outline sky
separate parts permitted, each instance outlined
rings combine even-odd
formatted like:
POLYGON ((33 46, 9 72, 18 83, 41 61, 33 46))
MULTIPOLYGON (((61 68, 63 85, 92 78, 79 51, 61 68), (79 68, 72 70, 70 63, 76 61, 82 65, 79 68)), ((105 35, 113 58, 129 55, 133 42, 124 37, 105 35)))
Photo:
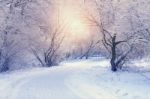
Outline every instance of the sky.
POLYGON ((82 8, 84 4, 85 3, 81 0, 55 0, 55 10, 56 8, 54 15, 54 20, 58 22, 59 22, 59 24, 63 26, 64 29, 63 30, 67 36, 67 41, 72 42, 80 41, 81 39, 81 41, 87 39, 90 35, 90 28, 85 19, 86 18, 86 14, 84 10, 86 9, 82 8), (56 18, 58 19, 55 19, 56 18))

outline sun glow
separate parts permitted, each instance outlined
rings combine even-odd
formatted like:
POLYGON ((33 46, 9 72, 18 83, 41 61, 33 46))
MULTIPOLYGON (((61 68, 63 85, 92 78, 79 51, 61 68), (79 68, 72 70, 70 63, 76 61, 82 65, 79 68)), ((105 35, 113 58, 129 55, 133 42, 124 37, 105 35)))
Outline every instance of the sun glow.
POLYGON ((84 18, 83 14, 81 10, 73 9, 71 9, 71 7, 69 8, 64 8, 59 12, 61 12, 60 17, 60 21, 64 21, 62 23, 66 25, 66 30, 64 30, 68 33, 67 36, 74 38, 73 37, 77 39, 77 38, 80 39, 87 37, 89 34, 89 28, 84 19, 84 18))

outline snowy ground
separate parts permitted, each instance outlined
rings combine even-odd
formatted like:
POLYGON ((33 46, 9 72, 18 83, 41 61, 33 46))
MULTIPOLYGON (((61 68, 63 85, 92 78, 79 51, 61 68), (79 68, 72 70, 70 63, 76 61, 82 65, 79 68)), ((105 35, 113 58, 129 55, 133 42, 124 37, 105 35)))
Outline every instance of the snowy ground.
POLYGON ((122 72, 120 71, 116 73, 111 72, 107 66, 109 66, 109 64, 107 60, 103 59, 92 59, 90 60, 85 60, 65 62, 61 63, 62 64, 58 67, 48 68, 38 68, 30 70, 28 70, 13 72, 5 74, 0 74, 0 99, 150 99, 150 82, 149 77, 150 73, 148 72, 140 72, 140 73, 129 71, 124 71, 122 72))

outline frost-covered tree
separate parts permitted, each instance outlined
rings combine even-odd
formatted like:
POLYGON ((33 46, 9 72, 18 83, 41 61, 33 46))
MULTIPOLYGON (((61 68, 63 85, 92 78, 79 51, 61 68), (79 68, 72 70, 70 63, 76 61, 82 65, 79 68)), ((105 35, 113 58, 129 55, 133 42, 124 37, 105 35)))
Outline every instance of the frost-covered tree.
MULTIPOLYGON (((139 17, 137 15, 137 14, 132 12, 132 13, 128 11, 131 11, 131 7, 133 10, 133 8, 137 9, 137 6, 134 1, 127 2, 123 1, 109 0, 101 1, 103 0, 94 0, 93 2, 89 1, 92 6, 93 4, 94 13, 90 13, 88 17, 89 22, 98 27, 102 37, 102 43, 110 55, 109 55, 111 59, 110 64, 111 62, 111 67, 112 71, 116 71, 118 69, 116 68, 121 68, 124 63, 125 63, 127 59, 129 59, 128 57, 133 55, 134 54, 130 55, 129 54, 133 53, 135 48, 136 48, 139 43, 141 38, 138 34, 139 34, 139 30, 142 30, 143 27, 139 24, 138 26, 137 23, 138 19, 132 18, 130 21, 129 16, 131 15, 139 17), (134 19, 136 20, 133 20, 134 19)), ((91 11, 91 9, 88 10, 91 11)), ((138 2, 137 0, 136 2, 138 2)), ((133 11, 135 12, 135 10, 133 11)))
MULTIPOLYGON (((1 67, 3 72, 9 69, 8 63, 9 65, 11 61, 12 62, 17 65, 23 66, 27 63, 31 65, 30 63, 33 59, 34 61, 35 51, 39 54, 39 53, 45 55, 46 64, 43 65, 52 65, 50 61, 54 62, 55 59, 57 61, 54 57, 58 56, 56 53, 58 54, 56 50, 58 49, 55 47, 60 45, 56 44, 56 37, 58 40, 58 31, 53 28, 50 20, 51 18, 51 13, 54 13, 51 9, 51 0, 44 0, 46 1, 38 0, 1 0, 0 2, 1 14, 4 15, 0 17, 1 27, 1 42, 2 40, 1 47, 1 64, 3 64, 6 66, 1 67), (21 58, 25 61, 25 64, 19 63, 21 58), (35 47, 39 46, 46 51, 40 52, 42 50, 35 47), (15 56, 19 57, 19 60, 11 56, 15 56), (52 50, 49 45, 54 46, 52 50), (31 48, 32 50, 32 55, 31 52, 31 48), (55 56, 53 57, 53 58, 50 56, 55 56)), ((36 58, 38 62, 39 60, 36 55, 36 58)))
POLYGON ((46 31, 44 33, 38 41, 30 41, 32 42, 30 48, 31 46, 31 51, 36 58, 40 63, 43 67, 44 66, 48 67, 53 66, 58 64, 61 58, 61 46, 64 39, 64 35, 62 35, 61 31, 62 31, 60 27, 59 27, 54 31, 46 30, 49 28, 41 27, 42 31, 46 31))
MULTIPOLYGON (((64 26, 60 23, 59 22, 59 17, 60 16, 56 15, 54 19, 53 18, 52 16, 55 14, 57 14, 59 14, 55 12, 54 14, 53 9, 54 10, 56 10, 53 4, 53 8, 51 4, 52 3, 48 4, 45 2, 47 4, 46 7, 43 1, 42 3, 37 6, 35 4, 36 9, 40 9, 38 10, 34 11, 34 9, 32 9, 30 13, 33 13, 29 18, 31 22, 35 23, 36 24, 29 23, 31 27, 37 29, 35 30, 35 34, 36 35, 32 36, 29 34, 27 35, 31 38, 29 40, 28 38, 29 44, 30 49, 29 49, 31 53, 36 59, 40 64, 42 66, 51 67, 49 66, 57 65, 59 62, 62 56, 61 51, 62 42, 63 42, 65 36, 63 32, 63 30, 64 26), (39 11, 40 10, 40 13, 39 11), (34 17, 35 16, 37 17, 34 17)), ((33 8, 35 7, 31 7, 33 8)))
POLYGON ((16 61, 18 57, 18 53, 22 51, 23 46, 20 45, 22 44, 17 42, 21 42, 22 37, 20 35, 20 30, 16 25, 14 22, 18 20, 15 19, 16 16, 15 9, 16 8, 12 7, 14 5, 12 1, 6 0, 7 1, 1 0, 3 1, 0 1, 1 14, 4 15, 0 17, 2 20, 1 19, 0 35, 0 42, 1 40, 0 47, 0 70, 1 72, 9 70, 11 67, 12 69, 13 64, 18 65, 14 63, 16 62, 14 61, 16 61))

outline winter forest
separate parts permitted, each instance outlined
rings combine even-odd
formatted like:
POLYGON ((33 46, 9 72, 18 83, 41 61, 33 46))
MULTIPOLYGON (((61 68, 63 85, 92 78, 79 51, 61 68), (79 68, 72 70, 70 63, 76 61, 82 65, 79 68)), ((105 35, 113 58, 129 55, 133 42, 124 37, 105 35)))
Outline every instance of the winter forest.
POLYGON ((150 99, 150 5, 150 0, 0 0, 0 86, 0 99, 150 99))

